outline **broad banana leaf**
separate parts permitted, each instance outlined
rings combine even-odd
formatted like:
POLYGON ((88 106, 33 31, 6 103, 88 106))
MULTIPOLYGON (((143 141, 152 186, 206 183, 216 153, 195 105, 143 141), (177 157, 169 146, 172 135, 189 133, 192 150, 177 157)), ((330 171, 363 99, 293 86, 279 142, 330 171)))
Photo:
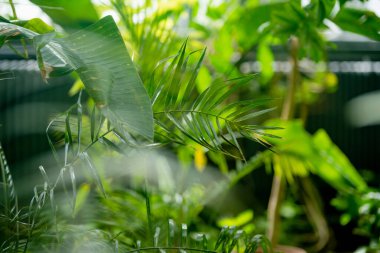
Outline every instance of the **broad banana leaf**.
POLYGON ((135 68, 116 25, 111 16, 107 16, 94 24, 65 38, 55 38, 55 33, 40 34, 25 28, 6 22, 0 22, 0 40, 6 41, 23 38, 34 42, 37 54, 37 58, 43 77, 47 78, 51 76, 66 74, 74 70, 78 73, 84 84, 87 92, 94 100, 98 108, 100 108, 103 114, 121 134, 128 132, 134 134, 140 135, 150 140, 153 140, 153 119, 150 99, 135 68))

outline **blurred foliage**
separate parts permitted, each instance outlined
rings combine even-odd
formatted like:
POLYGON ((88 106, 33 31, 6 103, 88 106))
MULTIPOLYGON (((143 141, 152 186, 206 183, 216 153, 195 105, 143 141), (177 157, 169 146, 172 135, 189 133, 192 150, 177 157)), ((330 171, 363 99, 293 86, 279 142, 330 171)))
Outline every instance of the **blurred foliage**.
POLYGON ((331 204, 344 212, 340 219, 341 224, 345 225, 356 220, 357 222, 357 227, 353 232, 370 238, 370 242, 368 246, 363 246, 354 252, 378 252, 380 249, 380 201, 380 194, 378 190, 372 189, 367 189, 364 191, 354 191, 345 194, 341 193, 334 199, 333 199, 331 204))
MULTIPOLYGON (((243 123, 272 110, 262 108, 268 101, 234 101, 229 98, 239 87, 248 83, 250 76, 226 80, 218 80, 200 94, 195 90, 198 72, 206 50, 199 51, 201 56, 195 60, 193 69, 187 72, 187 67, 193 64, 190 57, 198 52, 186 52, 187 42, 183 43, 177 55, 154 63, 157 67, 136 70, 127 51, 122 42, 120 34, 112 18, 108 16, 78 32, 63 38, 52 32, 41 34, 5 20, 0 25, 0 36, 7 45, 21 39, 28 43, 33 43, 43 79, 66 74, 75 71, 81 79, 87 93, 91 98, 88 107, 81 104, 82 91, 78 96, 78 102, 66 111, 52 120, 46 131, 49 143, 60 168, 56 181, 51 181, 43 167, 39 167, 44 180, 43 186, 36 186, 31 204, 24 212, 15 214, 26 217, 27 229, 21 239, 16 224, 15 237, 7 238, 2 247, 4 251, 32 250, 61 251, 64 247, 72 251, 95 250, 108 251, 114 247, 118 250, 119 241, 111 239, 123 232, 119 247, 140 248, 142 241, 155 248, 188 249, 182 243, 187 237, 187 230, 182 232, 180 244, 174 241, 175 226, 171 217, 183 223, 182 228, 195 221, 208 198, 213 197, 212 190, 208 191, 206 196, 197 188, 183 193, 189 205, 177 200, 182 198, 175 189, 169 188, 178 181, 170 182, 169 174, 163 174, 164 167, 156 174, 159 180, 152 183, 158 185, 160 190, 157 195, 150 195, 145 188, 142 197, 137 194, 139 187, 135 187, 130 192, 124 188, 118 192, 117 187, 106 182, 112 166, 106 169, 101 163, 104 151, 108 150, 121 162, 127 157, 136 164, 128 164, 129 168, 138 165, 137 159, 130 159, 140 149, 146 150, 164 144, 167 139, 179 143, 184 141, 190 143, 195 142, 207 149, 244 159, 244 155, 236 138, 245 137, 263 143, 261 126, 243 123), (88 239, 77 241, 70 232, 78 226, 88 234, 88 239), (99 195, 105 197, 98 208, 86 207, 87 200, 99 195), (169 224, 166 240, 159 235, 160 227, 153 232, 153 226, 158 226, 168 220, 169 224), (176 193, 174 199, 167 201, 163 190, 168 189, 176 193), (90 190, 91 186, 85 183, 84 178, 96 186, 98 191, 95 196, 90 190), (153 119, 158 129, 153 143, 153 119), (121 213, 125 212, 135 214, 127 220, 121 213), (140 77, 150 76, 145 82, 147 93, 140 77), (141 225, 145 222, 147 226, 144 234, 141 225), (95 214, 89 210, 101 210, 95 214), (93 240, 99 240, 95 245, 93 240)), ((216 240, 214 251, 231 252, 243 240, 245 252, 255 252, 260 245, 267 252, 272 251, 266 238, 256 236, 251 240, 234 227, 224 227, 216 240)), ((206 235, 200 235, 194 240, 202 242, 188 245, 201 251, 209 248, 206 235)), ((139 172, 146 181, 153 176, 142 163, 139 172)), ((198 157, 203 153, 195 153, 196 167, 206 166, 198 157)), ((140 174, 132 174, 133 178, 139 182, 140 174)), ((148 160, 140 157, 140 161, 148 160)))
POLYGON ((254 252, 261 246, 263 252, 272 252, 271 245, 265 237, 253 236, 255 218, 252 209, 222 218, 204 217, 213 200, 254 170, 263 167, 286 179, 291 186, 299 184, 304 207, 288 200, 281 210, 284 217, 297 217, 304 213, 314 220, 311 225, 321 235, 325 228, 321 204, 316 190, 308 179, 309 174, 316 174, 338 191, 339 195, 331 204, 344 211, 342 225, 358 218, 358 232, 372 238, 371 244, 363 250, 378 250, 379 205, 378 194, 370 189, 348 159, 323 129, 311 135, 304 128, 308 108, 324 93, 336 91, 338 78, 326 68, 326 51, 331 45, 324 36, 330 21, 345 30, 379 40, 379 19, 373 12, 345 7, 346 1, 311 0, 306 5, 299 1, 234 1, 202 4, 197 1, 134 1, 111 0, 109 6, 95 6, 89 1, 32 1, 66 31, 81 30, 68 36, 54 33, 54 29, 38 19, 23 21, 0 19, 0 46, 6 45, 14 49, 12 42, 21 40, 25 50, 16 54, 27 57, 26 44, 34 44, 43 79, 76 71, 80 78, 72 88, 71 95, 79 94, 77 104, 53 119, 47 129, 47 137, 60 168, 57 181, 51 181, 41 166, 43 184, 35 187, 30 207, 18 209, 15 191, 4 155, 0 153, 4 196, 4 210, 1 214, 1 238, 7 238, 1 246, 2 251, 32 251, 111 252, 160 251, 243 252, 254 252), (278 117, 278 110, 273 109, 273 103, 280 108, 282 101, 264 99, 268 97, 283 97, 288 90, 286 78, 274 70, 274 46, 286 47, 290 37, 296 37, 300 44, 297 58, 310 60, 296 70, 300 77, 294 101, 300 120, 270 120, 265 127, 258 124, 265 119, 278 117), (270 149, 258 152, 243 163, 237 161, 234 167, 231 158, 246 159, 245 150, 240 141, 242 137, 255 141, 270 149), (242 75, 243 64, 256 59, 261 64, 260 78, 251 75, 242 75), (146 151, 156 150, 164 145, 178 154, 179 163, 155 155, 146 151), (116 12, 120 26, 109 16, 97 21, 99 10, 116 12), (81 100, 82 88, 91 98, 85 103, 81 100), (216 174, 207 167, 212 163, 222 172, 216 174))
POLYGON ((219 219, 217 223, 219 227, 228 226, 235 226, 241 228, 248 234, 253 232, 255 228, 254 224, 252 222, 254 217, 253 212, 252 210, 247 210, 234 217, 226 217, 219 219))

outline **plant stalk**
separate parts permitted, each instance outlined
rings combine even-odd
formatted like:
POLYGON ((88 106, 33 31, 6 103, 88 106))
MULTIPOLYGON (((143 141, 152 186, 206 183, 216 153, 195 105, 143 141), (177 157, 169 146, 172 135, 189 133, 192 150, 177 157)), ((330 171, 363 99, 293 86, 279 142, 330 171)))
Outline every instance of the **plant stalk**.
MULTIPOLYGON (((269 224, 268 231, 268 237, 274 247, 278 244, 278 240, 280 229, 280 208, 285 194, 285 190, 286 184, 285 179, 280 175, 274 175, 272 183, 271 193, 268 205, 268 220, 269 224)), ((298 55, 299 43, 297 37, 292 37, 290 40, 290 59, 292 67, 291 71, 288 78, 289 84, 288 91, 283 106, 281 115, 281 119, 285 121, 292 119, 294 115, 295 101, 295 96, 299 77, 298 64, 298 55)))
POLYGON ((11 7, 13 16, 14 19, 18 19, 17 16, 16 10, 14 5, 13 0, 9 0, 9 3, 11 7))
POLYGON ((291 71, 288 79, 289 83, 289 85, 287 95, 285 100, 284 103, 281 115, 281 119, 286 121, 292 119, 294 116, 295 101, 295 97, 298 81, 299 83, 299 76, 298 55, 299 43, 297 38, 293 36, 290 40, 290 55, 291 71))

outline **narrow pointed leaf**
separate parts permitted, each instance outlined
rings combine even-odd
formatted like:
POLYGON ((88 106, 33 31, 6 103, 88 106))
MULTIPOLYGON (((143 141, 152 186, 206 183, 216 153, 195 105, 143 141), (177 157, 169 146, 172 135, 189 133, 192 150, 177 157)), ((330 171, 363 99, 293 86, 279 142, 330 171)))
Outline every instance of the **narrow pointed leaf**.
POLYGON ((93 175, 97 185, 100 190, 105 197, 106 197, 106 193, 97 170, 96 169, 91 160, 87 152, 83 152, 80 157, 82 158, 87 165, 90 171, 93 175))

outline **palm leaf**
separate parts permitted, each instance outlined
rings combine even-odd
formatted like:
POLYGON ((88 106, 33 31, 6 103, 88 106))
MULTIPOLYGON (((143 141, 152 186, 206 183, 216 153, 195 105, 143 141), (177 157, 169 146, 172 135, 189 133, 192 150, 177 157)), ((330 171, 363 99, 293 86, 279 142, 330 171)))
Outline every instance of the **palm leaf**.
POLYGON ((176 55, 161 62, 156 68, 148 85, 148 90, 152 90, 152 103, 156 127, 156 138, 173 140, 190 141, 200 144, 212 151, 218 151, 237 158, 244 159, 244 155, 238 141, 241 136, 265 144, 269 144, 260 136, 265 136, 265 128, 251 124, 253 120, 273 110, 273 108, 262 109, 269 104, 269 100, 247 100, 227 103, 241 87, 247 86, 254 76, 246 76, 224 81, 217 81, 211 84, 209 88, 198 95, 195 89, 195 81, 205 56, 205 50, 192 52, 186 55, 186 47, 187 41, 185 41, 176 55))

